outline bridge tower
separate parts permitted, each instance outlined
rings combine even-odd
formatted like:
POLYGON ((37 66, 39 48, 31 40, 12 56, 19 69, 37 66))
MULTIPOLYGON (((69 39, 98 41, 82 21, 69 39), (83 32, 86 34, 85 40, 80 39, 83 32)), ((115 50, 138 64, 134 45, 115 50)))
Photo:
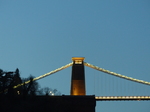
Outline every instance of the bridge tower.
POLYGON ((85 80, 84 65, 84 57, 74 57, 72 58, 73 64, 72 69, 71 84, 71 88, 70 95, 86 95, 85 80))

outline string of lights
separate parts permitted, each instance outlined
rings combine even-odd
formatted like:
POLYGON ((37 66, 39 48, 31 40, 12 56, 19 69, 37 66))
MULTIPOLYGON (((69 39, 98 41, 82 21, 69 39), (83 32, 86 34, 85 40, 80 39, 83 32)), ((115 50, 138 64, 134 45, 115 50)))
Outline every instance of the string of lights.
MULTIPOLYGON (((33 79, 32 81, 35 81, 50 75, 62 70, 71 66, 72 66, 73 62, 71 63, 70 63, 66 65, 56 69, 47 73, 33 79)), ((21 86, 25 84, 27 84, 31 82, 31 80, 29 80, 25 82, 17 85, 12 88, 16 88, 21 86)))
POLYGON ((123 75, 113 72, 110 71, 99 67, 97 66, 95 66, 91 64, 84 62, 84 65, 90 67, 99 71, 107 73, 115 76, 129 80, 140 83, 147 85, 150 85, 150 82, 145 81, 137 79, 123 75))

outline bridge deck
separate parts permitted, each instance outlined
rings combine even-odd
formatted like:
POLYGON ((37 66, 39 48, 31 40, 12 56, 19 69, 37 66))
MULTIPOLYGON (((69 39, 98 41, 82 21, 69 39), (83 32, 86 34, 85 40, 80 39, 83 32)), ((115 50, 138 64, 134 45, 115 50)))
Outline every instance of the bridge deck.
POLYGON ((138 100, 136 101, 145 100, 150 100, 150 96, 96 96, 95 99, 97 101, 116 101, 114 100, 118 101, 116 100, 120 101, 123 100, 121 101, 128 100, 138 100))

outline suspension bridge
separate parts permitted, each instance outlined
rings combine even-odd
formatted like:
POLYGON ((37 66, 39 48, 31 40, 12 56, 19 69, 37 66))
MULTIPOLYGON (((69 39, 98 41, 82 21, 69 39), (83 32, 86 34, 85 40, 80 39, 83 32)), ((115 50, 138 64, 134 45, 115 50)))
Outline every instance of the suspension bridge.
MULTIPOLYGON (((86 66, 94 69, 108 74, 113 76, 118 77, 125 80, 129 80, 133 82, 138 83, 142 85, 146 85, 149 86, 150 84, 150 82, 149 82, 142 80, 137 79, 123 75, 107 70, 91 64, 86 62, 84 62, 84 57, 73 57, 72 60, 72 62, 66 65, 56 69, 52 71, 35 78, 32 80, 35 81, 44 78, 53 74, 62 70, 71 66, 72 66, 72 73, 71 84, 70 95, 75 96, 82 96, 86 95, 85 80, 84 66, 86 66)), ((98 101, 115 101, 120 100, 118 101, 131 100, 138 100, 136 101, 144 100, 150 100, 150 96, 148 95, 144 96, 144 95, 140 96, 95 96, 95 100, 98 101)), ((16 88, 25 84, 27 84, 31 81, 29 80, 24 83, 14 86, 14 88, 16 88)))

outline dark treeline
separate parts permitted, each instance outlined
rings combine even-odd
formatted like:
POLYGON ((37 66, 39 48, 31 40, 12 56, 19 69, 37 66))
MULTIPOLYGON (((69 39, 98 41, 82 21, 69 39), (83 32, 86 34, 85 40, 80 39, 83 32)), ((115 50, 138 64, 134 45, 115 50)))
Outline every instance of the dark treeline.
POLYGON ((20 74, 18 67, 15 71, 2 71, 4 70, 0 69, 0 112, 81 112, 85 111, 95 112, 95 104, 96 104, 95 100, 95 96, 78 96, 80 97, 68 96, 63 95, 61 96, 52 96, 55 95, 62 95, 56 89, 52 89, 48 87, 40 88, 40 87, 38 83, 39 82, 33 81, 34 77, 30 75, 30 76, 26 78, 22 78, 21 79, 20 74), (19 84, 23 84, 23 85, 16 88, 14 87, 19 84), (28 84, 25 84, 26 81, 30 81, 28 84))
POLYGON ((58 100, 54 98, 57 97, 61 97, 56 95, 62 95, 56 89, 52 89, 48 87, 41 88, 37 81, 33 81, 34 78, 31 74, 29 77, 25 78, 20 77, 20 73, 18 68, 14 71, 5 71, 1 69, 0 70, 0 111, 3 112, 44 112, 50 109, 51 109, 51 112, 56 112, 54 111, 58 109, 54 107, 58 104, 58 100), (23 84, 23 85, 16 88, 14 87, 18 85, 19 84, 23 84), (26 81, 31 81, 27 84, 25 84, 26 81), (51 96, 54 96, 56 97, 53 97, 51 96))
POLYGON ((0 71, 0 96, 3 97, 3 96, 10 97, 19 96, 23 96, 24 98, 28 96, 45 95, 60 95, 62 94, 55 89, 52 89, 48 87, 40 88, 40 84, 39 86, 38 82, 34 81, 33 80, 34 77, 31 74, 29 77, 25 78, 21 78, 20 75, 20 74, 18 67, 15 71, 11 71, 7 72, 2 70, 1 68, 0 71), (26 84, 24 84, 24 85, 17 88, 15 88, 13 87, 17 85, 25 82, 27 81, 30 80, 30 83, 26 84))

